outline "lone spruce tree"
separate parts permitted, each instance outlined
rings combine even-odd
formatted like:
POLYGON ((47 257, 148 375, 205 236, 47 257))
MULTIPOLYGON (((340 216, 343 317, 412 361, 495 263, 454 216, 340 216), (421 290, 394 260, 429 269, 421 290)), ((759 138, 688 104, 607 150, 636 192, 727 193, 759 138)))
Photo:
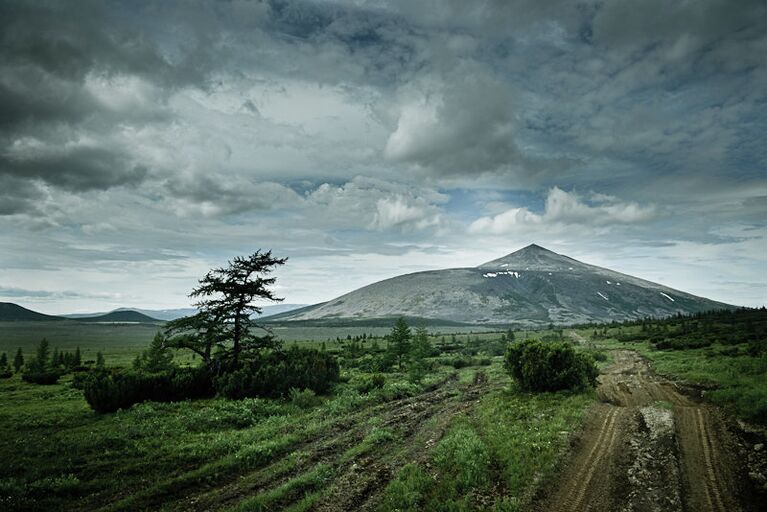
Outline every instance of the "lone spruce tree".
POLYGON ((403 369, 403 362, 410 352, 411 338, 411 332, 409 327, 405 320, 400 317, 396 322, 389 336, 389 350, 396 358, 400 369, 403 369))
POLYGON ((17 351, 15 356, 13 365, 14 365, 15 372, 18 373, 24 365, 24 359, 22 349, 19 347, 17 351))
POLYGON ((271 251, 263 252, 259 250, 247 257, 237 257, 226 266, 211 270, 199 282, 199 286, 191 292, 190 296, 198 301, 194 304, 200 311, 195 315, 174 321, 166 325, 167 345, 189 349, 200 355, 209 367, 213 366, 212 350, 216 347, 228 364, 235 368, 239 366, 242 354, 278 346, 278 342, 269 329, 254 322, 250 317, 254 314, 261 314, 262 308, 252 303, 257 299, 275 302, 283 301, 269 287, 275 283, 276 278, 268 276, 276 266, 283 265, 288 259, 273 257, 271 251), (260 328, 259 334, 253 331, 260 328))

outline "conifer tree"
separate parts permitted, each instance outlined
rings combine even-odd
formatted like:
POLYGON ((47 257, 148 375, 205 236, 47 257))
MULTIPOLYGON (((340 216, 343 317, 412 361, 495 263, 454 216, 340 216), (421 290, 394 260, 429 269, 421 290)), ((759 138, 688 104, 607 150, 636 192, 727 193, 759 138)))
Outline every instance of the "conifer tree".
POLYGON ((76 349, 73 360, 73 365, 74 367, 78 367, 82 365, 82 361, 81 352, 79 346, 76 349))
POLYGON ((215 347, 233 367, 238 367, 241 353, 276 347, 280 344, 269 329, 254 322, 250 316, 261 313, 262 308, 253 304, 253 300, 260 299, 277 302, 281 301, 269 287, 275 283, 276 278, 267 276, 276 266, 283 265, 288 259, 272 257, 271 250, 263 253, 259 250, 247 257, 237 257, 229 262, 228 266, 211 270, 199 281, 200 285, 191 292, 190 297, 198 299, 195 305, 199 310, 198 314, 173 321, 166 326, 167 344, 174 347, 190 349, 202 357, 208 366, 212 366, 212 351, 215 347), (261 336, 253 330, 257 328, 261 330, 261 336))
POLYGON ((165 336, 159 331, 154 337, 150 345, 149 349, 143 352, 140 364, 141 368, 149 372, 156 373, 169 369, 172 363, 173 355, 169 350, 165 343, 165 336))
POLYGON ((44 373, 49 368, 50 362, 49 360, 50 356, 50 352, 49 343, 46 338, 43 338, 38 346, 35 358, 31 366, 33 366, 32 370, 40 373, 44 373))
POLYGON ((103 355, 101 351, 97 352, 96 365, 97 368, 104 368, 105 364, 105 360, 103 355))
POLYGON ((389 336, 389 350, 396 358, 400 369, 402 369, 404 360, 410 351, 411 333, 409 326, 401 316, 396 322, 389 336))
POLYGON ((411 360, 409 366, 410 379, 414 382, 420 382, 427 370, 427 364, 426 359, 431 353, 432 348, 428 338, 428 333, 426 327, 418 327, 415 331, 410 350, 410 356, 411 360))
POLYGON ((15 372, 18 373, 24 365, 24 359, 22 351, 23 350, 19 347, 17 351, 15 356, 13 365, 14 365, 15 372))

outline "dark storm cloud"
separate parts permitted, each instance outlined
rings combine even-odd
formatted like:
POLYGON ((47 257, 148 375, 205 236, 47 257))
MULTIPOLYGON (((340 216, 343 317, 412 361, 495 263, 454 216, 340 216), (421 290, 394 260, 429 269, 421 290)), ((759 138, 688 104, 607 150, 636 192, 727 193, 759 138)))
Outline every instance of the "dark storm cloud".
POLYGON ((0 174, 0 216, 4 216, 28 213, 35 213, 39 211, 40 203, 45 199, 45 194, 38 185, 30 181, 0 174))
MULTIPOLYGON (((105 134, 126 125, 142 126, 147 123, 168 120, 162 105, 170 89, 190 84, 202 84, 207 70, 199 66, 206 58, 201 46, 190 45, 186 53, 170 59, 150 37, 137 28, 121 23, 120 11, 126 5, 97 2, 79 2, 75 5, 55 2, 4 2, 0 7, 0 175, 43 182, 71 191, 100 189, 141 182, 147 175, 147 168, 131 156, 131 151, 102 138, 105 134), (110 105, 109 90, 102 99, 94 89, 101 83, 127 78, 144 80, 149 102, 143 106, 138 104, 110 105), (79 144, 79 140, 101 138, 90 146, 79 144), (33 149, 24 148, 31 140, 33 149)), ((12 209, 7 202, 2 209, 12 209)))
POLYGON ((123 155, 114 150, 95 147, 85 147, 83 148, 63 149, 41 154, 36 152, 29 157, 0 157, 0 173, 19 178, 28 178, 37 179, 70 191, 82 191, 96 189, 104 189, 121 185, 134 185, 143 181, 147 174, 147 169, 130 161, 123 155))

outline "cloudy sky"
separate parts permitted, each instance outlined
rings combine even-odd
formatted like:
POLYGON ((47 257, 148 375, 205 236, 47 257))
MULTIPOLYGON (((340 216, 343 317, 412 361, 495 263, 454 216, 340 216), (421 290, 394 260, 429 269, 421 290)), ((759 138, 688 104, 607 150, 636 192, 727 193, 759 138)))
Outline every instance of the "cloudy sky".
POLYGON ((290 304, 319 302, 382 278, 418 270, 480 264, 534 242, 570 256, 718 300, 745 305, 767 304, 767 5, 762 1, 504 1, 214 1, 34 2, 27 0, 0 2, 0 297, 50 314, 126 307, 187 307, 186 295, 208 268, 261 248, 291 259, 278 275, 278 291, 290 304))

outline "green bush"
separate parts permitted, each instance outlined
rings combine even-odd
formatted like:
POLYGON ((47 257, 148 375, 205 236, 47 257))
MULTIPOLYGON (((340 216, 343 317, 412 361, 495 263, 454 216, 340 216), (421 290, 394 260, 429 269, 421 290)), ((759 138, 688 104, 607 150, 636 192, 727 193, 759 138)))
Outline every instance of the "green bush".
POLYGON ((576 352, 570 344, 559 342, 542 342, 535 340, 526 341, 512 344, 508 347, 505 357, 505 366, 509 373, 518 383, 522 389, 530 391, 553 391, 569 389, 582 389, 594 386, 599 372, 593 360, 589 355, 576 352))
POLYGON ((94 410, 101 413, 112 412, 129 407, 134 404, 145 401, 169 402, 195 398, 200 398, 213 395, 212 378, 205 367, 198 368, 174 368, 168 371, 159 373, 147 373, 139 371, 116 371, 100 370, 94 371, 84 378, 83 388, 85 399, 94 410))
POLYGON ((257 355, 237 370, 221 375, 215 379, 215 387, 218 393, 226 397, 235 399, 247 397, 282 397, 287 395, 291 388, 308 389, 318 394, 326 394, 339 379, 340 370, 336 359, 328 353, 313 349, 292 347, 286 351, 275 351, 270 353, 257 355))
POLYGON ((356 366, 362 371, 370 373, 383 372, 391 372, 396 360, 395 356, 391 353, 387 352, 386 353, 375 355, 368 354, 359 359, 356 366))
POLYGON ((373 374, 364 374, 354 382, 355 389, 361 393, 368 393, 373 390, 383 388, 386 382, 386 379, 384 375, 379 373, 373 374))
POLYGON ((292 388, 289 392, 289 397, 291 404, 301 409, 308 409, 318 405, 321 403, 321 399, 315 394, 315 392, 309 389, 300 390, 296 388, 292 388))
POLYGON ((59 371, 52 370, 42 371, 43 372, 36 371, 23 373, 22 378, 25 382, 43 385, 49 385, 56 384, 61 376, 59 371))

